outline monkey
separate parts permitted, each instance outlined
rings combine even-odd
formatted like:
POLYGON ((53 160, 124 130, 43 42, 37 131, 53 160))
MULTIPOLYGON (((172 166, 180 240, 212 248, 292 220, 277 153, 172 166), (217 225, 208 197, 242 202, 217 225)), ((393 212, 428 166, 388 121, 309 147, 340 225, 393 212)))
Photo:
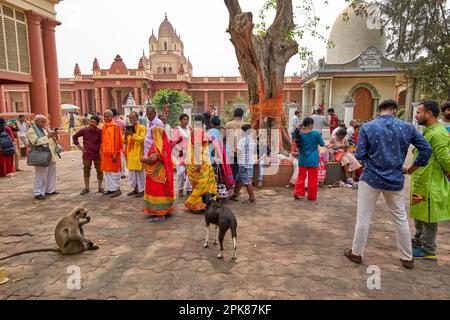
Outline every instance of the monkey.
POLYGON ((55 229, 55 239, 58 249, 54 248, 48 248, 24 251, 10 255, 6 257, 0 258, 0 261, 9 259, 13 257, 19 256, 24 254, 44 252, 56 252, 61 253, 64 255, 74 255, 86 251, 97 250, 100 248, 84 236, 83 226, 90 222, 91 218, 87 215, 88 211, 81 207, 77 207, 66 216, 60 220, 55 229))

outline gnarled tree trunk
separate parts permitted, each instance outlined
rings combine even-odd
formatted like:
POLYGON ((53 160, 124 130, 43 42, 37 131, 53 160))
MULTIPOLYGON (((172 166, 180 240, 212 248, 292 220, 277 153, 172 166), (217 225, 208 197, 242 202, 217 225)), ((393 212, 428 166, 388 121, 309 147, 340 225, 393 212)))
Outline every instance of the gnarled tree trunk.
POLYGON ((298 52, 298 44, 288 36, 295 27, 293 19, 293 7, 292 0, 276 0, 276 16, 271 26, 263 36, 253 34, 254 25, 252 12, 242 12, 239 0, 224 0, 229 12, 230 18, 228 31, 231 36, 231 41, 234 45, 242 77, 248 84, 249 101, 250 105, 259 105, 270 101, 271 108, 279 108, 280 117, 269 117, 265 125, 259 114, 253 114, 254 120, 253 125, 255 129, 264 128, 270 129, 279 128, 281 133, 280 146, 283 150, 290 150, 290 138, 287 127, 286 115, 282 108, 282 101, 285 70, 288 60, 298 52))

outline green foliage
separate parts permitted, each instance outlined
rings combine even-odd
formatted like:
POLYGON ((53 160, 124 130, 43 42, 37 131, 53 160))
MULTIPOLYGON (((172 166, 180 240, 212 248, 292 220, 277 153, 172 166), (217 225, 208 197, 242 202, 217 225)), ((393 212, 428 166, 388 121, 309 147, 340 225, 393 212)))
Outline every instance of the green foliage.
MULTIPOLYGON (((234 119, 234 113, 235 107, 233 107, 237 104, 246 104, 244 98, 242 97, 235 97, 232 102, 226 102, 225 106, 224 107, 224 113, 220 116, 222 124, 224 125, 234 119)), ((247 117, 251 117, 251 116, 248 112, 247 117)))
POLYGON ((424 98, 433 99, 439 102, 450 100, 450 7, 449 0, 347 0, 356 10, 357 14, 378 18, 381 18, 381 23, 388 40, 387 53, 388 57, 396 61, 417 62, 409 71, 409 76, 419 79, 424 98))
POLYGON ((153 105, 157 108, 158 112, 166 114, 167 121, 173 128, 179 124, 179 118, 183 111, 183 104, 188 103, 192 103, 192 98, 180 91, 175 90, 171 89, 164 89, 156 92, 153 98, 153 105))
MULTIPOLYGON (((299 44, 307 32, 313 37, 317 38, 324 41, 328 47, 332 47, 335 45, 323 35, 324 31, 329 29, 329 26, 321 23, 321 20, 316 11, 314 2, 320 2, 316 0, 297 0, 294 9, 294 17, 297 22, 293 31, 286 35, 287 38, 296 40, 299 44)), ((267 14, 276 10, 277 0, 266 0, 258 15, 259 21, 255 24, 256 30, 256 34, 263 38, 268 30, 266 23, 267 14)), ((312 55, 312 51, 306 46, 299 46, 299 56, 301 60, 306 62, 312 55)), ((330 0, 321 0, 324 4, 328 5, 330 0)), ((304 62, 303 67, 306 65, 304 62)))
POLYGON ((406 115, 405 110, 406 112, 405 108, 400 108, 402 109, 399 109, 397 113, 397 117, 402 120, 405 120, 405 113, 406 115))

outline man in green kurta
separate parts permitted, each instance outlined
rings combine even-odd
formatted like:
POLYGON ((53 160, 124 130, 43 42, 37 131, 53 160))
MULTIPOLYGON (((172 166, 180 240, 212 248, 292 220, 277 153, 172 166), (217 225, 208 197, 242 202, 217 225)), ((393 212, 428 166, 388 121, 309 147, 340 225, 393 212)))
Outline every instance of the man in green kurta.
POLYGON ((421 104, 417 110, 416 119, 419 124, 426 127, 423 133, 425 138, 430 144, 432 148, 432 155, 427 166, 418 169, 411 177, 411 215, 415 222, 416 233, 413 240, 413 255, 416 260, 437 260, 436 253, 436 242, 438 227, 438 223, 450 220, 450 184, 449 180, 450 174, 450 137, 443 125, 438 120, 440 109, 438 104, 432 101, 428 101, 421 104))

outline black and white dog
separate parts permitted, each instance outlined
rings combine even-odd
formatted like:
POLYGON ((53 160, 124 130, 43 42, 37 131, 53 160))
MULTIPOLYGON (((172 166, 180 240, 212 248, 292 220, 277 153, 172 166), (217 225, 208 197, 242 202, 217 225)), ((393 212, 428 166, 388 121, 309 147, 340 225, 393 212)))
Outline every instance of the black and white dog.
POLYGON ((206 204, 205 218, 206 236, 206 240, 203 248, 209 248, 210 226, 212 224, 216 226, 216 231, 214 245, 217 245, 220 241, 220 251, 218 255, 218 259, 223 259, 223 253, 224 249, 223 245, 223 241, 226 234, 230 228, 233 242, 233 255, 232 259, 235 260, 237 259, 237 220, 231 209, 222 206, 215 201, 210 193, 207 193, 202 196, 202 200, 204 204, 206 204))

